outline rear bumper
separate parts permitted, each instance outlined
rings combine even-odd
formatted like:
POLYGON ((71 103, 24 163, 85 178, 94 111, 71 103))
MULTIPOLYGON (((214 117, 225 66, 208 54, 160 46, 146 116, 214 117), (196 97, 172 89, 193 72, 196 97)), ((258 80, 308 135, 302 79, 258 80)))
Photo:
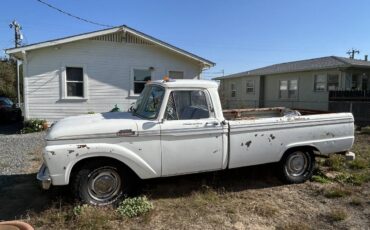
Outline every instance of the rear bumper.
POLYGON ((50 188, 51 184, 51 179, 49 171, 46 165, 45 164, 41 164, 43 165, 40 167, 38 174, 37 172, 37 177, 36 177, 39 182, 40 185, 42 189, 47 190, 50 188))

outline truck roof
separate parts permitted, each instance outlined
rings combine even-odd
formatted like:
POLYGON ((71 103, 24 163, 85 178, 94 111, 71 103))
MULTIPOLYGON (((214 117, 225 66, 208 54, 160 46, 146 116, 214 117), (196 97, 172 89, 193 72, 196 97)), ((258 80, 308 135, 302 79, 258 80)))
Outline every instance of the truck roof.
POLYGON ((170 79, 169 81, 161 80, 156 80, 149 83, 150 84, 158 84, 164 87, 169 88, 218 88, 218 84, 216 81, 208 80, 202 80, 184 79, 170 79))

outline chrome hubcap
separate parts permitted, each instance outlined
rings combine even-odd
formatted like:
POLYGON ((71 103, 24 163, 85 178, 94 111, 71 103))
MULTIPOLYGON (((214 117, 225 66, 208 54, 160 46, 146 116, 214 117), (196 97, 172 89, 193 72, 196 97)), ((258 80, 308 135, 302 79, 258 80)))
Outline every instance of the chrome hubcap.
POLYGON ((110 168, 104 168, 102 169, 98 169, 92 172, 88 180, 88 192, 91 197, 97 200, 102 201, 108 201, 118 194, 120 190, 121 186, 121 179, 118 173, 114 169, 110 168))
POLYGON ((308 160, 307 155, 303 152, 298 151, 293 153, 288 157, 286 167, 287 173, 292 176, 300 176, 305 173, 308 167, 308 160))

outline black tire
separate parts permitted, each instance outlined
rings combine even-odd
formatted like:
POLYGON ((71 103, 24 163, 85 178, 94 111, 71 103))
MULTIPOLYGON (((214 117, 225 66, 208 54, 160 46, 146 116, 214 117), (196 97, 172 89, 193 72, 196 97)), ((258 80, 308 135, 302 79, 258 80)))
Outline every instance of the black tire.
POLYGON ((114 162, 106 161, 97 162, 91 161, 81 167, 76 173, 72 179, 72 191, 76 199, 83 203, 100 206, 111 205, 116 205, 127 196, 131 188, 132 177, 127 169, 121 165, 114 162))
POLYGON ((315 166, 315 158, 313 153, 311 150, 303 149, 292 149, 294 150, 289 150, 285 153, 283 157, 279 163, 279 170, 281 179, 285 182, 293 184, 300 183, 304 182, 312 177, 315 166))

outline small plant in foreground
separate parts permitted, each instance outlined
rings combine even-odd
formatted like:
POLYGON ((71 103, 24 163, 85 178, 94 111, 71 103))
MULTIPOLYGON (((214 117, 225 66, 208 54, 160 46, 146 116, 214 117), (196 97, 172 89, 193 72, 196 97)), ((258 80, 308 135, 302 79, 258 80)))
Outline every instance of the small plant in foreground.
POLYGON ((362 159, 356 159, 354 160, 350 162, 349 163, 349 167, 352 169, 356 169, 354 170, 360 169, 364 169, 368 166, 368 162, 366 160, 362 159))
POLYGON ((342 170, 345 166, 345 158, 341 155, 332 155, 324 161, 324 165, 330 167, 330 169, 335 170, 333 171, 338 171, 342 170))
POLYGON ((324 184, 332 182, 330 181, 331 180, 327 178, 327 177, 319 175, 316 175, 312 176, 311 180, 315 182, 321 183, 324 184))
POLYGON ((356 197, 354 197, 350 202, 351 205, 356 206, 361 206, 362 204, 362 200, 356 197))
POLYGON ((340 188, 331 188, 333 189, 329 189, 324 192, 324 196, 327 198, 338 198, 350 195, 351 193, 350 191, 340 188))
POLYGON ((341 174, 335 177, 335 180, 342 183, 346 183, 357 186, 361 186, 363 183, 368 182, 370 181, 370 174, 369 172, 366 172, 362 173, 353 173, 351 174, 347 173, 341 174))
POLYGON ((118 208, 117 207, 117 211, 120 215, 131 218, 138 216, 146 213, 153 209, 153 204, 148 200, 146 196, 144 196, 140 197, 128 198, 121 202, 118 208))
POLYGON ((330 221, 336 222, 338 221, 342 221, 346 219, 348 217, 346 212, 344 210, 338 209, 334 209, 330 211, 327 216, 328 217, 330 221))
POLYGON ((47 129, 48 128, 46 120, 35 119, 31 119, 24 122, 24 127, 21 131, 21 133, 27 133, 40 132, 47 129))

